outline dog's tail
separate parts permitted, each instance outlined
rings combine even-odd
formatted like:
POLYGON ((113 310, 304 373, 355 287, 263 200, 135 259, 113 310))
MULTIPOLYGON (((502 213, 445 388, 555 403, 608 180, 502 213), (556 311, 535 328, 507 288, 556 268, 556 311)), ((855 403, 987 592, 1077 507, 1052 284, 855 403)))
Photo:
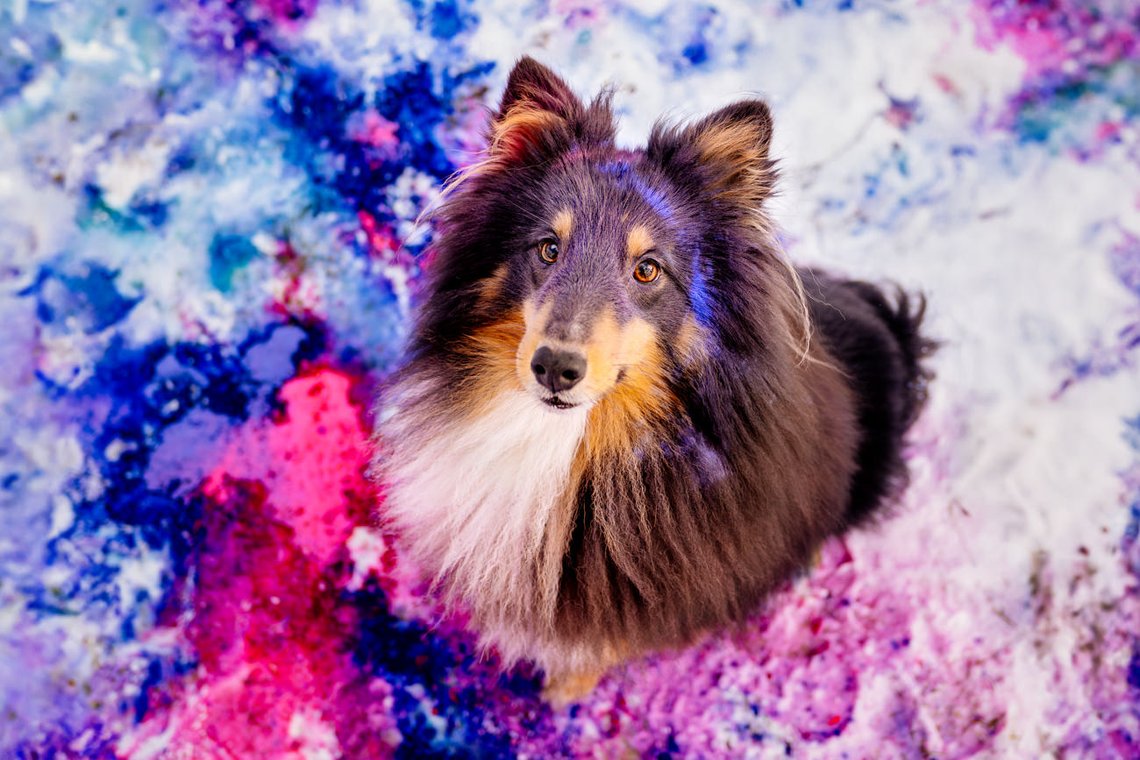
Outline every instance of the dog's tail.
POLYGON ((922 294, 910 295, 901 287, 895 285, 893 299, 888 298, 883 289, 864 283, 859 283, 860 294, 876 312, 895 338, 903 358, 906 375, 904 400, 901 411, 902 430, 909 429, 924 408, 928 397, 928 386, 934 375, 926 360, 938 349, 939 343, 923 334, 923 323, 926 312, 926 297, 922 294))

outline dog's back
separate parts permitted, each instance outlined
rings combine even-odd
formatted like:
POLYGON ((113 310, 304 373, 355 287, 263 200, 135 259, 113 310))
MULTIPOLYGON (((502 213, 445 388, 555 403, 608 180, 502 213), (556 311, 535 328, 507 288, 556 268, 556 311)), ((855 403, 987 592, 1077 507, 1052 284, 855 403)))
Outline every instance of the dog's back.
POLYGON ((935 343, 923 337, 920 330, 925 310, 925 298, 911 296, 900 288, 891 296, 872 283, 834 277, 817 269, 804 269, 800 273, 807 295, 815 337, 823 341, 832 355, 840 362, 858 399, 858 417, 861 436, 848 511, 849 525, 864 523, 876 509, 905 486, 907 471, 902 457, 903 436, 919 414, 926 399, 926 383, 931 375, 921 362, 933 350, 935 343))

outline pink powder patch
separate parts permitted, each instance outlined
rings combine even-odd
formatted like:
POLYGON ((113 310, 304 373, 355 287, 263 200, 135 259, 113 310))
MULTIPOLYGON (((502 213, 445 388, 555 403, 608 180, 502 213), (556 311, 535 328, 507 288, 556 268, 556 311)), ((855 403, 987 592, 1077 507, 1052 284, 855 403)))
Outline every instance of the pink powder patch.
POLYGON ((1001 35, 1011 47, 1027 64, 1026 77, 1037 77, 1045 71, 1056 67, 1065 57, 1063 44, 1056 34, 1046 29, 1036 28, 1019 29, 1015 28, 1006 28, 1001 35))
POLYGON ((345 375, 328 369, 289 381, 278 393, 287 408, 282 423, 247 426, 229 449, 215 473, 206 479, 205 493, 216 497, 225 478, 249 479, 265 484, 274 516, 294 531, 297 545, 323 565, 343 546, 354 525, 346 506, 368 504, 372 496, 363 476, 369 459, 368 438, 356 410, 348 402, 351 380, 345 375))
POLYGON ((353 641, 359 626, 358 613, 342 592, 354 574, 346 542, 356 525, 368 525, 375 496, 363 473, 368 460, 368 436, 350 399, 354 380, 337 370, 325 369, 287 382, 279 392, 286 409, 281 420, 246 424, 216 470, 203 481, 205 551, 198 556, 185 643, 197 654, 198 666, 170 713, 152 712, 123 747, 138 750, 149 740, 170 729, 169 756, 301 757, 312 756, 386 757, 399 741, 388 683, 360 671, 353 659, 353 641))
POLYGON ((296 25, 312 16, 318 4, 317 0, 255 0, 255 5, 263 15, 271 19, 276 23, 287 28, 296 25))
POLYGON ((390 225, 380 223, 372 214, 362 210, 357 215, 361 228, 367 239, 370 253, 382 259, 389 259, 397 255, 402 245, 390 225))
POLYGON ((351 117, 347 125, 347 133, 350 139, 380 149, 385 156, 394 156, 399 147, 399 140, 398 135, 399 125, 387 120, 374 109, 370 108, 351 117))

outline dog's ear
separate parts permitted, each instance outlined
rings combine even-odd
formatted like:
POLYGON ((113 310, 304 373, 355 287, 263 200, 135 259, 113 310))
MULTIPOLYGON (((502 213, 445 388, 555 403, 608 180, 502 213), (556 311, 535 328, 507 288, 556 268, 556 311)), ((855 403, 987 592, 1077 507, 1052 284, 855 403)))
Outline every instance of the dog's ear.
POLYGON ((490 123, 489 152, 492 159, 509 163, 534 163, 546 160, 578 143, 583 144, 608 139, 612 141, 614 129, 608 94, 603 94, 588 107, 577 97, 564 80, 547 67, 530 57, 522 57, 511 71, 498 110, 490 123))
POLYGON ((497 119, 501 120, 515 107, 526 107, 539 109, 567 119, 571 118, 583 109, 583 104, 564 81, 549 68, 529 56, 523 56, 515 65, 511 72, 498 109, 497 119))
POLYGON ((647 156, 668 172, 684 189, 705 194, 746 208, 757 209, 773 191, 776 178, 775 164, 769 158, 769 146, 772 133, 772 121, 768 106, 759 99, 748 99, 728 106, 688 126, 680 127, 658 123, 652 130, 647 147, 647 156))

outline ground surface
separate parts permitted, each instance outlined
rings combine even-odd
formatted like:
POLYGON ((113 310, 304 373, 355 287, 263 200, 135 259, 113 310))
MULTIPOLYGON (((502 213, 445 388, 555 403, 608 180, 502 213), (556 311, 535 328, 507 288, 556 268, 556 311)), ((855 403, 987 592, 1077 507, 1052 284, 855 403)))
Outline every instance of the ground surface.
POLYGON ((1140 368, 1140 23, 1134 3, 836 2, 699 5, 642 0, 627 3, 265 0, 185 2, 11 0, 0 5, 0 584, 0 755, 113 757, 560 756, 821 757, 1140 756, 1140 368), (456 166, 473 159, 484 114, 516 56, 526 51, 556 66, 584 93, 614 81, 627 144, 641 140, 659 112, 683 118, 757 91, 772 102, 784 179, 776 211, 793 257, 870 278, 887 276, 930 293, 930 328, 945 341, 930 406, 914 433, 914 484, 893 519, 827 546, 813 572, 788 587, 743 631, 629 666, 578 708, 553 714, 540 700, 537 675, 477 662, 460 621, 440 619, 387 537, 369 526, 377 498, 363 478, 372 390, 398 358, 423 239, 410 223, 456 166))

